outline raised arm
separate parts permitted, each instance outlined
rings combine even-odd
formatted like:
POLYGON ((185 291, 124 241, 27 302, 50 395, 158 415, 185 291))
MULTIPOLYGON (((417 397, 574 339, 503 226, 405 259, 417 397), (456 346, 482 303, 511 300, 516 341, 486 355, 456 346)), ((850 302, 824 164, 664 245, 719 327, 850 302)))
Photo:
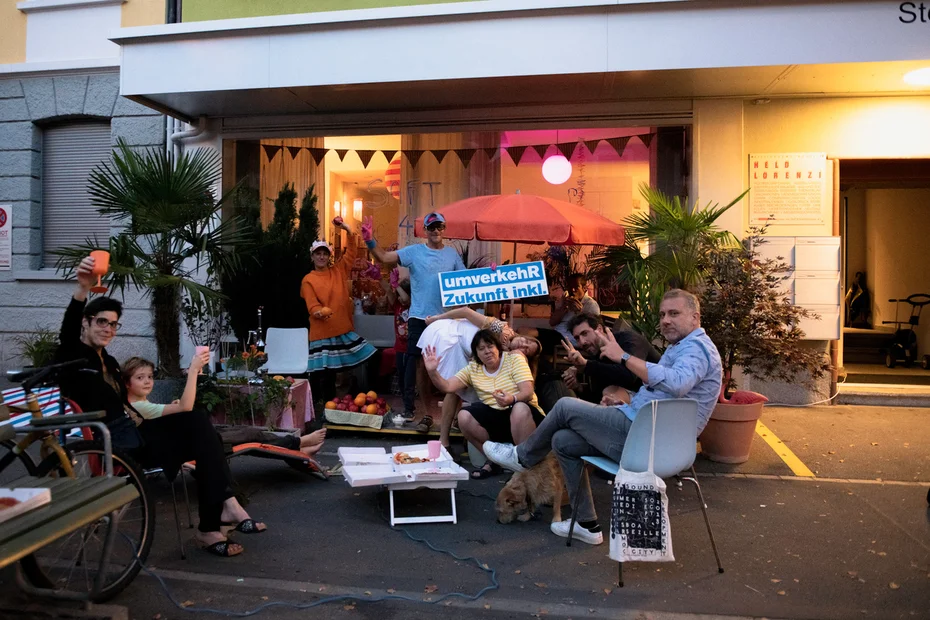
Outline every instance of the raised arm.
POLYGON ((467 386, 462 380, 457 377, 446 379, 441 376, 438 371, 438 366, 441 358, 437 357, 435 347, 427 346, 423 352, 423 358, 424 366, 430 378, 436 387, 444 393, 452 393, 465 388, 467 386))
POLYGON ((399 254, 395 251, 386 251, 378 246, 376 241, 373 237, 373 217, 370 216, 364 219, 360 229, 362 238, 372 256, 379 262, 389 267, 393 266, 399 263, 399 254))
POLYGON ((181 412, 191 411, 194 407, 196 398, 197 382, 199 373, 203 366, 209 362, 209 350, 198 355, 194 355, 188 370, 185 388, 179 401, 165 405, 162 415, 168 415, 181 412))
POLYGON ((63 319, 59 336, 59 341, 64 347, 68 347, 79 342, 81 337, 83 310, 85 306, 90 288, 96 283, 96 278, 93 274, 94 259, 89 256, 84 258, 78 266, 76 272, 77 285, 63 319))
POLYGON ((448 319, 466 319, 471 323, 479 328, 483 328, 488 320, 487 316, 483 315, 472 309, 467 307, 456 307, 438 315, 427 317, 426 321, 427 325, 439 320, 448 319))

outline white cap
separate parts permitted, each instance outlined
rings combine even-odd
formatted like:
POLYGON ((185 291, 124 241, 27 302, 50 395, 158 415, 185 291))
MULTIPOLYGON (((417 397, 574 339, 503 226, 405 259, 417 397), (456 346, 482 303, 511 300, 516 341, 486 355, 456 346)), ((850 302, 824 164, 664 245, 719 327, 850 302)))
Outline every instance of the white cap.
POLYGON ((324 248, 328 250, 331 255, 333 253, 332 248, 328 242, 322 240, 318 240, 313 242, 311 246, 311 254, 317 250, 317 249, 324 248))

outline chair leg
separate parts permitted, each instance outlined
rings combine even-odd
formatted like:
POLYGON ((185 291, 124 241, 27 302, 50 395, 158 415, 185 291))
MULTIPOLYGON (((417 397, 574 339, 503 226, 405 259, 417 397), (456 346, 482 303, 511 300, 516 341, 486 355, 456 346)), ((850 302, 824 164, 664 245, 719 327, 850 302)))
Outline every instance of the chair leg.
POLYGON ((622 570, 623 562, 618 562, 618 587, 624 587, 623 575, 622 570))
POLYGON ((718 573, 725 572, 722 566, 709 519, 707 512, 707 507, 693 465, 691 466, 691 477, 686 477, 682 479, 691 481, 695 486, 708 533, 718 568, 718 573))
POLYGON ((582 460, 582 465, 583 465, 576 490, 576 497, 572 507, 572 515, 566 546, 570 547, 571 545, 574 527, 576 522, 578 506, 580 502, 580 488, 584 480, 584 476, 588 465, 582 460))
POLYGON ((188 528, 193 529, 194 527, 191 510, 187 484, 183 464, 179 472, 181 482, 184 493, 184 498, 188 521, 188 528))
POLYGON ((181 558, 186 560, 186 554, 181 534, 181 526, 176 494, 175 485, 177 478, 169 483, 171 489, 173 508, 174 517, 181 558))

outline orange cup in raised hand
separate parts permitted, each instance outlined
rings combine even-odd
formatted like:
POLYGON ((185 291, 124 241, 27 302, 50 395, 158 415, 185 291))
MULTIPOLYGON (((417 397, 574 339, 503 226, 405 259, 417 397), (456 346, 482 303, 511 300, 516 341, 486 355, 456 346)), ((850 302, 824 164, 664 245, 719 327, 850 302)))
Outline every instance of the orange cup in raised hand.
POLYGON ((90 253, 90 255, 94 260, 94 265, 93 272, 98 278, 97 284, 89 289, 94 293, 104 293, 108 291, 108 288, 102 285, 101 277, 108 272, 110 256, 109 251, 99 250, 95 250, 90 253))

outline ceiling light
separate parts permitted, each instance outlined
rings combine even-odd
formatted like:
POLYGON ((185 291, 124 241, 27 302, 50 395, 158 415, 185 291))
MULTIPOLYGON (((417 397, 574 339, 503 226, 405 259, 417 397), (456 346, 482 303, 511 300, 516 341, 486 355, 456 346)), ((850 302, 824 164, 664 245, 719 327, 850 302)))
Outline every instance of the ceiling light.
POLYGON ((919 69, 906 73, 903 77, 904 82, 913 86, 930 86, 930 67, 919 69))
POLYGON ((542 173, 545 180, 551 184, 556 185, 560 185, 564 183, 571 177, 572 171, 572 165, 563 155, 555 155, 546 159, 542 165, 542 173))

